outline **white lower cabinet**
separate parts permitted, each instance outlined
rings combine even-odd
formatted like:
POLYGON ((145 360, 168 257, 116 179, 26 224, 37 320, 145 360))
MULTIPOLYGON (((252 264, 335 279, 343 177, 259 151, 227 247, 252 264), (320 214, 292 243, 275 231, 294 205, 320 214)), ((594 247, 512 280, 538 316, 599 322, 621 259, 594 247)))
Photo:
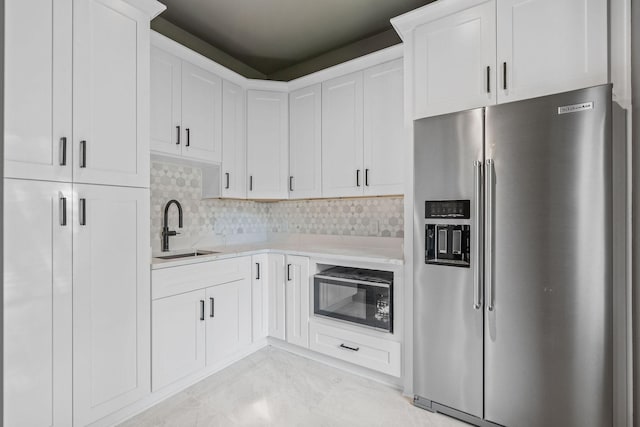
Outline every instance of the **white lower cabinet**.
POLYGON ((268 335, 268 325, 269 320, 268 316, 269 310, 268 291, 268 276, 269 254, 252 255, 252 333, 254 342, 264 338, 268 335))
POLYGON ((308 326, 309 322, 309 306, 310 302, 309 293, 310 284, 309 263, 309 258, 300 256, 287 255, 286 280, 286 334, 287 342, 304 347, 309 347, 309 341, 308 326))
POLYGON ((241 280, 211 287, 206 290, 206 304, 208 304, 208 311, 206 319, 206 359, 207 365, 212 365, 223 360, 251 344, 251 280, 248 276, 241 280))
POLYGON ((205 368, 205 338, 206 324, 202 312, 205 301, 205 290, 197 290, 173 296, 154 300, 152 304, 152 346, 153 368, 152 387, 155 391, 176 380, 205 368))
POLYGON ((176 381, 201 371, 206 367, 228 359, 251 344, 252 338, 251 257, 238 257, 169 268, 153 270, 152 337, 152 381, 154 392, 176 381))
POLYGON ((75 200, 73 204, 73 357, 74 425, 84 426, 138 400, 150 392, 150 282, 148 261, 150 257, 148 241, 150 222, 149 205, 150 201, 149 190, 95 185, 74 185, 75 200))
POLYGON ((267 279, 268 299, 268 336, 282 340, 286 340, 286 335, 285 282, 285 256, 281 254, 268 254, 268 275, 267 279))
POLYGON ((310 333, 310 349, 336 358, 397 377, 401 375, 401 343, 341 328, 315 322, 311 322, 309 327, 310 333))
POLYGON ((1 424, 8 426, 71 426, 72 358, 71 354, 72 256, 71 208, 72 192, 71 184, 22 180, 4 179, 4 202, 7 207, 4 214, 4 416, 1 424))

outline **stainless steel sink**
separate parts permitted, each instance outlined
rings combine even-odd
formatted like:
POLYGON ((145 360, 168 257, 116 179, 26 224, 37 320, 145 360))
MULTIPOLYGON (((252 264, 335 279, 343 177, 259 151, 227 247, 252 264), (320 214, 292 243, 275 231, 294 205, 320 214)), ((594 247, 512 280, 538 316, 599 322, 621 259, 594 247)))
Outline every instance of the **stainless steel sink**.
POLYGON ((175 254, 155 257, 155 258, 168 260, 173 259, 185 258, 194 257, 219 253, 214 251, 197 250, 195 251, 191 251, 191 252, 175 254))

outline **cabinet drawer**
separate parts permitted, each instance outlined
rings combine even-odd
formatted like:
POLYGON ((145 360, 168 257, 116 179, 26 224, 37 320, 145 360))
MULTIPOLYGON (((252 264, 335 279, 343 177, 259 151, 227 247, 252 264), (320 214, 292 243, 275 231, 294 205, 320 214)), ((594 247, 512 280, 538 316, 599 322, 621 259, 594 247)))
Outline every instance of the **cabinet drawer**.
POLYGON ((241 257, 237 258, 226 259, 154 270, 152 272, 152 298, 155 299, 178 294, 243 279, 251 275, 251 257, 241 257))
POLYGON ((352 363, 397 377, 401 376, 401 352, 400 343, 370 336, 322 324, 311 322, 310 327, 310 349, 352 363))

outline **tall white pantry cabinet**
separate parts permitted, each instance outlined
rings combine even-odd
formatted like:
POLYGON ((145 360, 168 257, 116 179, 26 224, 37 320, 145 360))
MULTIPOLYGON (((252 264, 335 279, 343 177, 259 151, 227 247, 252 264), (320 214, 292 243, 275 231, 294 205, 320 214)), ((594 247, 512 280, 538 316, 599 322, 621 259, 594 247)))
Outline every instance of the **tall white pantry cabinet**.
POLYGON ((149 256, 149 21, 165 8, 154 0, 31 0, 6 0, 5 5, 5 169, 4 310, 5 330, 4 425, 85 426, 150 393, 149 256))

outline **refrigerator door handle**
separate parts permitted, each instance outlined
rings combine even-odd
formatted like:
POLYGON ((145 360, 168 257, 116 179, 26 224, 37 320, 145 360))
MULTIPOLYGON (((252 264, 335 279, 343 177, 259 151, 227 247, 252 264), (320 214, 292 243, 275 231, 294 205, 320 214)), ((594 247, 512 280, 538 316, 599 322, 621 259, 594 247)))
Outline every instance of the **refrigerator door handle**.
POLYGON ((482 250, 481 241, 482 243, 480 228, 481 230, 482 218, 482 188, 483 184, 482 177, 482 161, 474 161, 474 213, 476 224, 475 223, 473 265, 474 271, 474 300, 473 307, 477 310, 481 309, 482 305, 482 263, 480 262, 482 250))
POLYGON ((486 300, 487 298, 487 311, 494 311, 492 267, 493 262, 492 257, 493 235, 493 185, 494 163, 493 159, 487 159, 486 163, 485 180, 486 202, 485 206, 486 210, 485 221, 485 242, 486 246, 484 251, 485 257, 485 278, 487 289, 486 300))

